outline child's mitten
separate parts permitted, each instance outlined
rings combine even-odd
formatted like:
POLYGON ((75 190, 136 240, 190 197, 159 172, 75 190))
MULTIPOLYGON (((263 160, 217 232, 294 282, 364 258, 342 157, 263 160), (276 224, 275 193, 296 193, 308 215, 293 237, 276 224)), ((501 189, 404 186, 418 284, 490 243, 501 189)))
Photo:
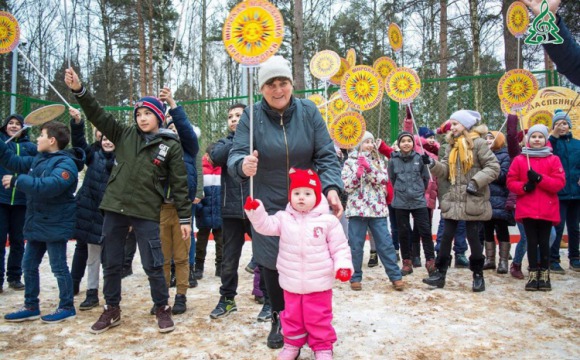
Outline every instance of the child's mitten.
POLYGON ((339 281, 345 282, 351 279, 351 276, 352 274, 350 269, 338 269, 336 275, 336 279, 341 280, 339 281))
POLYGON ((247 210, 254 210, 258 208, 260 204, 259 203, 258 201, 253 199, 249 196, 248 196, 244 205, 244 209, 247 210))

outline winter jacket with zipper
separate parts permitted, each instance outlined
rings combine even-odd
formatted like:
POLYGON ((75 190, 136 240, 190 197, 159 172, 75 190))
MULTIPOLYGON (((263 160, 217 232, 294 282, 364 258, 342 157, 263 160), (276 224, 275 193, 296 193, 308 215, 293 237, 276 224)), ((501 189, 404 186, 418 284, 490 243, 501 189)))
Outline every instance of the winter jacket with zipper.
POLYGON ((76 216, 76 225, 74 238, 92 244, 100 244, 101 240, 103 220, 103 216, 99 208, 101 202, 106 189, 109 177, 115 160, 115 156, 114 152, 104 152, 100 146, 92 146, 87 143, 85 137, 85 122, 83 121, 78 124, 71 120, 70 124, 71 132, 72 145, 79 148, 83 149, 86 155, 85 162, 87 169, 81 187, 76 195, 76 203, 77 207, 76 216))
POLYGON ((99 209, 117 213, 123 215, 159 222, 161 207, 166 195, 164 186, 169 184, 175 204, 181 224, 189 224, 191 220, 191 202, 188 198, 188 189, 187 174, 183 159, 183 152, 177 137, 170 131, 160 131, 151 141, 147 141, 136 124, 123 125, 115 120, 113 116, 105 111, 88 91, 83 89, 75 95, 89 121, 103 133, 109 140, 115 144, 116 163, 112 170, 106 191, 99 209))
POLYGON ((489 184, 498 177, 500 168, 499 164, 493 153, 489 148, 486 141, 481 138, 477 138, 473 140, 474 145, 473 152, 473 164, 470 170, 465 175, 460 168, 458 155, 456 164, 449 164, 449 154, 451 150, 451 145, 447 145, 444 159, 440 162, 436 162, 432 169, 432 174, 442 179, 448 179, 449 175, 449 166, 457 166, 455 184, 448 183, 449 187, 447 192, 442 195, 440 206, 443 218, 446 219, 472 221, 485 221, 491 219, 492 213, 490 198, 489 184), (475 181, 478 187, 478 191, 477 195, 471 195, 466 192, 466 187, 471 180, 475 181))
MULTIPOLYGON (((25 130, 20 137, 12 140, 7 145, 10 150, 17 156, 35 156, 37 153, 37 148, 35 144, 31 142, 26 134, 25 130)), ((0 187, 0 203, 8 205, 26 205, 26 197, 24 193, 13 188, 11 189, 5 189, 4 187, 0 187)), ((5 175, 18 175, 9 171, 3 167, 0 167, 0 179, 5 175)), ((0 131, 0 141, 4 143, 8 139, 11 137, 2 131, 0 131)))
POLYGON ((356 150, 353 150, 346 161, 342 171, 342 178, 345 185, 345 190, 348 194, 347 208, 345 210, 345 217, 384 217, 388 216, 388 209, 385 192, 388 178, 387 169, 381 158, 375 158, 367 152, 360 153, 356 150), (365 157, 370 166, 370 170, 364 172, 360 178, 357 177, 358 163, 359 154, 365 157))
POLYGON ((221 188, 221 167, 211 165, 204 155, 202 159, 204 191, 205 196, 195 207, 196 226, 199 228, 205 228, 218 229, 222 227, 221 206, 220 196, 221 188))
POLYGON ((524 185, 529 181, 527 176, 528 168, 526 155, 522 154, 514 158, 509 170, 507 177, 507 186, 509 190, 517 195, 517 203, 515 215, 517 221, 520 222, 525 218, 546 220, 551 222, 556 226, 560 221, 559 201, 557 192, 564 188, 566 180, 560 159, 556 156, 552 155, 543 158, 539 157, 530 157, 529 160, 532 169, 542 176, 542 180, 537 184, 535 189, 527 194, 523 189, 524 185))
POLYGON ((197 172, 196 160, 199 150, 199 144, 197 136, 193 129, 191 124, 182 106, 177 106, 177 107, 169 110, 169 115, 171 116, 179 137, 181 146, 183 151, 183 159, 186 167, 188 188, 188 196, 191 201, 195 200, 197 189, 197 183, 198 179, 197 172))
MULTIPOLYGON (((414 137, 414 151, 421 155, 426 154, 434 160, 440 159, 438 155, 440 147, 440 144, 436 140, 433 144, 429 144, 428 140, 415 134, 414 137)), ((438 195, 438 182, 436 176, 431 175, 425 193, 425 197, 428 208, 432 210, 436 209, 436 203, 438 195)), ((403 126, 403 130, 413 134, 413 120, 408 118, 404 120, 403 126)))
POLYGON ((279 211, 274 215, 269 216, 261 202, 257 210, 246 211, 255 231, 264 235, 280 237, 279 253, 277 259, 277 269, 279 273, 279 282, 282 289, 297 294, 306 294, 325 291, 331 289, 335 281, 335 275, 338 269, 348 269, 353 270, 350 248, 342 227, 339 220, 333 215, 329 213, 327 200, 323 196, 320 203, 308 213, 302 213, 295 210, 289 203, 284 211, 279 211))
POLYGON ((80 149, 76 148, 49 153, 43 152, 33 156, 16 156, 4 142, 0 142, 0 165, 14 172, 19 173, 14 185, 19 190, 25 193, 27 198, 25 221, 23 233, 26 241, 51 242, 66 242, 73 237, 76 220, 76 204, 74 194, 76 190, 78 178, 78 173, 84 166, 84 152, 80 149))
POLYGON ((549 140, 552 146, 554 155, 559 157, 565 172, 566 180, 566 184, 564 188, 559 191, 558 196, 560 200, 576 200, 580 199, 580 140, 574 139, 571 131, 567 135, 558 137, 550 136, 549 140))
POLYGON ((393 185, 394 193, 394 198, 391 205, 393 208, 409 210, 418 209, 427 207, 425 192, 429 182, 429 173, 427 167, 423 162, 420 155, 413 150, 408 154, 404 154, 400 152, 395 152, 388 164, 388 172, 389 178, 393 185))
POLYGON ((500 170, 498 178, 489 184, 490 194, 490 201, 492 208, 492 219, 496 219, 508 221, 509 225, 515 225, 513 213, 512 211, 506 209, 506 205, 509 195, 509 191, 506 185, 507 177, 511 162, 508 152, 505 146, 500 149, 493 152, 499 162, 500 170))
POLYGON ((243 208, 243 204, 247 196, 249 196, 249 181, 245 181, 239 182, 234 179, 228 174, 227 163, 230 151, 233 145, 233 141, 235 133, 231 131, 228 136, 219 140, 214 146, 209 155, 214 164, 221 167, 221 199, 222 203, 221 214, 223 218, 245 219, 246 215, 243 208))
MULTIPOLYGON (((262 200, 269 215, 285 208, 288 201, 289 183, 288 173, 291 167, 306 169, 311 168, 316 170, 320 177, 324 194, 332 188, 340 192, 343 187, 340 175, 341 168, 326 126, 315 104, 311 101, 292 97, 289 108, 285 110, 283 116, 271 109, 265 101, 258 102, 254 105, 253 144, 259 155, 258 171, 254 178, 254 197, 262 200)), ((243 158, 249 154, 249 108, 246 108, 237 127, 233 145, 228 161, 228 173, 236 180, 240 182, 248 179, 241 170, 243 158)), ((252 242, 253 252, 256 262, 270 269, 275 269, 279 238, 255 234, 252 242)))

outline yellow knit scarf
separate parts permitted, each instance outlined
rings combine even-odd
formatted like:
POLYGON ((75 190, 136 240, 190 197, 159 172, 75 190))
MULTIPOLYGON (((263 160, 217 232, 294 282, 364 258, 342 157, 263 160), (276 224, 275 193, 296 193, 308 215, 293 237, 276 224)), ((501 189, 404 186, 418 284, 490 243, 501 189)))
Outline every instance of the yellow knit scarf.
MULTIPOLYGON (((463 174, 465 174, 470 170, 473 165, 473 151, 468 148, 467 142, 465 137, 466 136, 462 135, 456 138, 452 148, 449 155, 449 179, 452 185, 454 185, 456 180, 457 172, 457 159, 459 155, 460 164, 459 164, 463 174)), ((473 140, 481 136, 476 132, 471 132, 467 135, 473 140)))

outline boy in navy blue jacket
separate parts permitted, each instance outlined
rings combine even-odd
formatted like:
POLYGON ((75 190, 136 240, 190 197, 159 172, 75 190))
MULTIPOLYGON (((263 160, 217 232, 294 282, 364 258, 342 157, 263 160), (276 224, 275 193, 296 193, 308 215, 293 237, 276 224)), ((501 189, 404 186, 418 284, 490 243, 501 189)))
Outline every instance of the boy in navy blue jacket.
POLYGON ((76 314, 73 302, 73 291, 72 280, 66 261, 66 248, 68 240, 72 238, 76 220, 75 214, 76 206, 74 195, 77 186, 78 172, 84 165, 84 152, 80 150, 64 151, 70 140, 70 131, 65 125, 57 122, 48 122, 41 126, 41 134, 36 141, 39 154, 35 156, 16 156, 4 143, 0 141, 0 164, 6 168, 20 174, 19 176, 5 175, 2 179, 3 188, 15 188, 27 194, 27 206, 24 230, 24 236, 27 241, 22 264, 25 282, 25 305, 18 311, 5 315, 5 321, 18 322, 40 318, 46 323, 59 322, 69 318, 74 318, 76 314), (48 253, 51 269, 57 280, 60 300, 58 307, 54 313, 40 317, 39 298, 40 287, 39 282, 39 267, 46 251, 48 253))

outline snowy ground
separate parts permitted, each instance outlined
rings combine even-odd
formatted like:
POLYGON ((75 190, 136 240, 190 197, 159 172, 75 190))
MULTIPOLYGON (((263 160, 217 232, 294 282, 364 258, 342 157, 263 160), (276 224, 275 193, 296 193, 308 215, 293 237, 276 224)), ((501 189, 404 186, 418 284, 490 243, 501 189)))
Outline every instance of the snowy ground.
MULTIPOLYGON (((392 290, 382 267, 367 268, 365 258, 362 292, 352 292, 347 284, 337 283, 334 295, 334 325, 339 336, 335 348, 335 359, 538 359, 580 359, 580 353, 580 274, 569 271, 564 275, 552 275, 553 292, 524 292, 524 281, 486 271, 486 292, 471 293, 471 272, 466 269, 450 269, 445 289, 431 290, 420 281, 427 274, 423 267, 405 278, 409 286, 403 293, 392 290)), ((278 350, 269 350, 265 343, 270 323, 258 323, 255 318, 261 307, 250 297, 252 276, 243 270, 250 257, 251 243, 246 244, 240 269, 240 283, 237 301, 239 311, 223 319, 210 321, 209 314, 218 301, 220 280, 213 276, 214 246, 209 242, 206 275, 199 286, 188 292, 188 313, 174 317, 177 329, 169 334, 158 334, 155 318, 149 315, 151 304, 147 280, 137 256, 134 266, 134 274, 123 281, 122 325, 99 335, 89 334, 88 329, 101 313, 100 308, 78 313, 76 319, 58 324, 45 324, 39 321, 15 324, 0 321, 0 359, 133 359, 275 359, 278 350)), ((55 308, 59 298, 56 284, 46 258, 41 267, 41 310, 46 314, 55 308)), ((0 313, 4 314, 17 308, 23 302, 23 293, 7 289, 5 284, 5 291, 0 296, 0 313)), ((313 352, 305 348, 300 359, 309 359, 313 352)), ((77 306, 84 298, 85 283, 80 295, 74 299, 77 306)), ((70 261, 74 248, 71 241, 68 253, 70 261)), ((563 259, 567 258, 567 251, 562 250, 563 259)))

